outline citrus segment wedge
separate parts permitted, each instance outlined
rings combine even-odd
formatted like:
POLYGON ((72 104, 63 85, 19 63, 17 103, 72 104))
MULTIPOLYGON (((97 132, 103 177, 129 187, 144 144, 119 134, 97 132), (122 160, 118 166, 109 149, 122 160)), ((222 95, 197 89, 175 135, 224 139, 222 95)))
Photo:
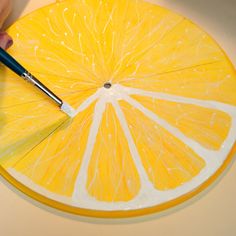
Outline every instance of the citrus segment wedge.
POLYGON ((89 194, 99 200, 111 202, 114 201, 127 201, 133 199, 138 193, 140 186, 139 177, 131 155, 127 141, 114 109, 111 104, 108 104, 105 109, 96 140, 96 141, 91 158, 90 164, 88 168, 88 174, 87 187, 89 194))
POLYGON ((147 108, 152 111, 160 117, 164 119, 172 125, 176 127, 183 133, 187 136, 190 137, 198 142, 203 146, 209 149, 215 150, 219 149, 226 138, 231 125, 231 117, 227 113, 214 109, 207 108, 191 104, 186 104, 170 101, 160 100, 153 98, 141 96, 133 95, 132 97, 147 108))
POLYGON ((47 139, 44 140, 34 148, 26 155, 10 167, 21 174, 22 174, 35 183, 49 191, 64 196, 71 196, 73 192, 75 182, 80 166, 85 149, 92 119, 92 115, 94 107, 94 104, 80 113, 74 120, 67 120, 55 130, 55 132, 49 135, 47 139), (58 145, 50 145, 55 142, 58 145), (71 148, 72 146, 77 148, 71 148))

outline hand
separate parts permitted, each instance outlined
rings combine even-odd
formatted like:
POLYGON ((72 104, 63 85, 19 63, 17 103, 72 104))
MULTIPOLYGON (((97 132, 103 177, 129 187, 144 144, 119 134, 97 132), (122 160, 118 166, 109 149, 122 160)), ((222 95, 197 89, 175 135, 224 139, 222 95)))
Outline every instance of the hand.
MULTIPOLYGON (((9 14, 11 10, 11 0, 0 0, 0 29, 1 29, 4 22, 9 14)), ((6 49, 8 48, 13 44, 13 40, 12 39, 6 32, 0 31, 0 47, 4 48, 2 49, 6 49)))

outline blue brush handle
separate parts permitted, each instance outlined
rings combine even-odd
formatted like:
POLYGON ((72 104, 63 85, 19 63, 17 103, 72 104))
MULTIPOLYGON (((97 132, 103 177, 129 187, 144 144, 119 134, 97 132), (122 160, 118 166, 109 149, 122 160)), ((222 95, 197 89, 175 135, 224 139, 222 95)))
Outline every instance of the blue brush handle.
POLYGON ((1 62, 10 69, 18 75, 21 76, 26 72, 27 72, 25 68, 18 63, 14 58, 3 49, 0 46, 0 62, 1 62))
POLYGON ((39 89, 48 96, 52 99, 61 107, 63 103, 63 102, 60 98, 44 85, 36 78, 31 74, 21 65, 9 54, 3 49, 0 46, 0 62, 1 62, 10 69, 25 80, 32 84, 39 89))

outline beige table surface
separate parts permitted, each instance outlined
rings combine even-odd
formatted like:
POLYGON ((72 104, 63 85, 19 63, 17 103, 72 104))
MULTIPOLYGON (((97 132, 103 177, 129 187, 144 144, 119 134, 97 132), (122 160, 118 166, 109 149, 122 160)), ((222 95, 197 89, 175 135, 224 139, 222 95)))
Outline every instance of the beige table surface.
MULTIPOLYGON (((0 179, 0 236, 7 236, 86 236, 90 235, 103 236, 110 235, 114 236, 119 235, 125 236, 142 235, 150 236, 155 235, 167 236, 172 235, 176 236, 180 235, 187 236, 236 236, 236 163, 231 163, 230 166, 216 183, 201 194, 184 204, 166 212, 149 216, 123 220, 103 220, 78 217, 60 212, 40 204, 22 194, 9 185, 5 180, 0 179)), ((184 15, 200 25, 215 38, 224 49, 230 57, 236 67, 236 0, 151 0, 158 4, 169 8, 184 15)), ((49 3, 54 2, 54 0, 13 0, 14 4, 14 9, 6 25, 7 26, 20 16, 49 3)))

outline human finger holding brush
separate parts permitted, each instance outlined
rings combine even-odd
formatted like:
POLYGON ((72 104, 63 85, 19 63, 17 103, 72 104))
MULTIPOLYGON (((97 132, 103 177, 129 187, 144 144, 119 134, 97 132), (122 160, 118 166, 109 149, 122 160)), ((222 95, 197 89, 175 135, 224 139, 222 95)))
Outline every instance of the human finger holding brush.
MULTIPOLYGON (((3 24, 10 12, 12 7, 12 3, 11 0, 0 0, 0 29, 1 29, 3 24)), ((0 47, 3 47, 1 48, 6 49, 10 47, 13 43, 13 41, 11 37, 5 32, 0 30, 0 47)))

